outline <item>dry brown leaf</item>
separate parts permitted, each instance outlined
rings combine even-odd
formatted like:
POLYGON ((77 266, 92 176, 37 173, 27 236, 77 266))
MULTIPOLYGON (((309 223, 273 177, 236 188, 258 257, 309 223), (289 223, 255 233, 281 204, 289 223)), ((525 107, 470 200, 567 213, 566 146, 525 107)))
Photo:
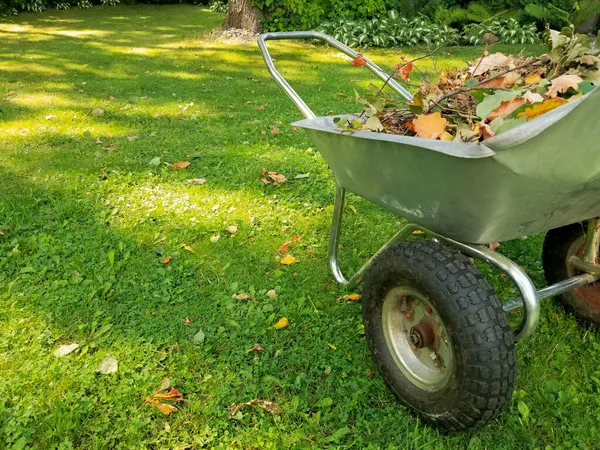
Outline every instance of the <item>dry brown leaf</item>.
POLYGON ((528 121, 533 119, 554 109, 568 102, 566 100, 560 97, 556 97, 551 99, 548 99, 541 103, 537 103, 533 104, 531 108, 527 108, 516 116, 519 118, 525 117, 528 121))
POLYGON ((154 406, 163 414, 165 415, 169 415, 172 413, 177 411, 178 409, 174 406, 164 403, 162 403, 159 401, 150 397, 148 397, 145 402, 154 406))
POLYGON ((166 257, 162 260, 163 265, 164 264, 167 264, 171 262, 172 256, 168 256, 166 257))
POLYGON ((283 175, 277 172, 268 172, 268 177, 272 179, 276 184, 281 184, 287 181, 286 177, 283 175))
POLYGON ((174 169, 183 169, 189 166, 191 163, 187 161, 180 161, 171 165, 171 168, 174 169))
POLYGON ((210 241, 214 243, 218 241, 220 238, 220 233, 217 233, 217 234, 210 237, 210 241))
POLYGON ((394 66, 394 68, 400 78, 406 81, 410 80, 409 79, 410 74, 413 69, 413 64, 409 62, 410 63, 399 64, 394 66))
POLYGON ((489 71, 503 66, 507 64, 509 58, 502 53, 498 52, 497 53, 491 54, 478 59, 473 66, 469 68, 469 71, 473 77, 477 76, 482 75, 489 71))
POLYGON ((479 132, 480 138, 487 139, 492 137, 495 136, 495 132, 491 129, 490 125, 482 121, 479 125, 479 132))
POLYGON ((505 78, 503 77, 499 77, 492 80, 480 84, 481 87, 502 87, 504 84, 505 78))
POLYGON ((258 303, 255 297, 249 295, 244 293, 240 293, 238 294, 234 294, 232 295, 232 299, 243 301, 247 301, 249 300, 255 303, 258 303))
POLYGON ((265 105, 262 105, 255 107, 255 110, 265 110, 267 108, 268 104, 263 104, 265 105))
POLYGON ((248 353, 257 351, 259 352, 263 352, 265 351, 257 342, 253 347, 247 350, 248 353))
POLYGON ((252 401, 236 404, 232 404, 230 409, 229 416, 231 418, 236 415, 241 408, 245 406, 258 406, 263 409, 272 414, 276 415, 283 414, 284 412, 277 403, 265 400, 253 399, 252 401))
POLYGON ((284 253, 288 251, 289 247, 292 243, 292 241, 286 241, 277 251, 277 252, 282 253, 284 253))
POLYGON ((227 230, 230 234, 234 234, 237 233, 238 229, 237 226, 233 225, 231 226, 229 226, 226 228, 227 230))
POLYGON ((129 136, 126 138, 130 141, 134 141, 138 139, 138 136, 134 135, 133 136, 129 136))
POLYGON ((277 298, 279 294, 273 289, 272 289, 268 291, 266 295, 271 298, 277 298))
POLYGON ((439 111, 431 114, 424 114, 420 115, 415 119, 412 122, 414 129, 418 137, 432 139, 438 139, 444 132, 448 123, 446 119, 442 117, 439 111))
POLYGON ((286 327, 289 325, 289 321, 286 317, 282 317, 273 327, 276 329, 281 329, 286 327))
POLYGON ((496 242, 492 242, 494 243, 490 243, 489 246, 490 250, 495 251, 496 251, 497 248, 500 247, 500 243, 496 242))
POLYGON ((189 179, 186 181, 190 184, 194 184, 201 185, 206 183, 206 179, 204 178, 196 178, 194 179, 189 179))
POLYGON ((495 109, 490 113, 486 119, 486 122, 490 122, 495 119, 499 117, 503 117, 507 116, 521 106, 526 103, 526 99, 517 97, 511 99, 502 101, 499 107, 495 109))
POLYGON ((286 254, 285 256, 281 258, 280 262, 282 263, 280 264, 288 265, 293 264, 296 260, 297 259, 293 256, 289 254, 286 254))
POLYGON ((274 128, 271 130, 271 134, 274 135, 279 135, 280 131, 280 129, 278 128, 274 128))
POLYGON ((534 103, 542 102, 545 100, 544 99, 539 93, 535 93, 529 90, 523 95, 523 97, 527 103, 531 104, 534 103))
POLYGON ((582 78, 577 75, 572 74, 570 75, 562 75, 554 79, 550 83, 549 88, 546 94, 547 98, 555 98, 558 94, 566 92, 570 88, 577 89, 579 85, 583 80, 582 78))
POLYGON ((189 320, 190 319, 186 317, 186 318, 182 320, 182 323, 187 326, 192 327, 193 325, 193 323, 189 320))
POLYGON ((100 116, 104 114, 104 110, 100 108, 96 108, 92 110, 91 113, 94 116, 100 116))
POLYGON ((350 60, 350 65, 355 66, 363 66, 367 64, 365 59, 364 59, 362 55, 358 54, 351 62, 350 60))

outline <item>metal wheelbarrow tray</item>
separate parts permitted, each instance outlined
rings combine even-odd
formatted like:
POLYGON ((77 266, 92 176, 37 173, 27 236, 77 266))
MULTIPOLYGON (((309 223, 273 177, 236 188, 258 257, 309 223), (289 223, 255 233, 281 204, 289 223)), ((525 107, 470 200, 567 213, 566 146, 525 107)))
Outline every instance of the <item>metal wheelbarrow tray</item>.
MULTIPOLYGON (((448 142, 370 132, 341 133, 332 117, 317 117, 275 68, 265 41, 282 39, 321 39, 354 59, 358 53, 329 36, 315 31, 261 34, 258 42, 271 74, 306 117, 293 125, 304 128, 336 176, 337 188, 329 255, 330 266, 337 281, 355 287, 364 277, 363 312, 367 337, 383 376, 400 399, 430 422, 450 430, 463 430, 481 426, 494 418, 511 395, 514 379, 514 342, 533 333, 539 319, 541 299, 557 295, 581 317, 600 324, 600 296, 598 254, 600 240, 600 162, 599 89, 509 131, 480 143, 448 142), (343 275, 336 257, 346 188, 409 221, 348 281, 343 275), (543 266, 550 286, 537 292, 524 270, 512 261, 480 244, 509 240, 549 230, 544 245, 543 266), (480 272, 461 253, 480 259, 504 271, 516 284, 522 296, 501 305, 480 272), (508 327, 507 312, 523 307, 522 323, 513 331, 508 327), (432 241, 403 242, 416 229, 422 230, 432 241), (472 356, 483 347, 489 354, 480 361, 472 356), (464 368, 470 365, 483 367, 478 376, 464 368), (469 390, 472 383, 485 386, 475 392, 469 390), (483 376, 491 371, 503 372, 496 377, 483 376), (496 366, 486 360, 500 360, 496 366)), ((387 85, 410 101, 413 96, 392 79, 387 85)), ((385 81, 388 75, 366 57, 367 67, 385 81)))

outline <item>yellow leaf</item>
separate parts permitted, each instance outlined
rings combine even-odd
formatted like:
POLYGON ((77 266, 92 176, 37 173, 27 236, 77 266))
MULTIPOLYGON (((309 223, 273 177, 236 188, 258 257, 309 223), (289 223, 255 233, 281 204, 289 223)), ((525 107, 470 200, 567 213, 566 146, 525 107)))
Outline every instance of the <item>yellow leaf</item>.
POLYGON ((347 294, 342 296, 337 299, 338 301, 343 300, 357 301, 361 299, 361 295, 357 293, 352 293, 354 294, 347 294))
POLYGON ((564 104, 568 102, 566 100, 559 97, 554 97, 556 98, 548 99, 541 103, 534 103, 531 107, 526 109, 517 116, 519 118, 525 117, 527 120, 531 120, 564 104))
POLYGON ((195 252, 193 248, 185 244, 183 244, 183 248, 187 251, 193 253, 195 252))
POLYGON ((440 115, 439 111, 431 114, 422 114, 412 121, 413 126, 417 136, 422 138, 437 139, 443 134, 448 124, 447 120, 440 115))
POLYGON ((333 350, 337 350, 337 347, 336 346, 332 344, 328 344, 329 347, 333 350))
POLYGON ((546 96, 550 98, 554 98, 560 93, 565 93, 570 87, 576 90, 580 83, 583 81, 582 78, 577 75, 572 74, 570 75, 562 75, 552 80, 547 91, 546 96))
POLYGON ((452 141, 454 140, 454 136, 453 136, 449 133, 445 131, 440 137, 440 140, 445 141, 452 141))
POLYGON ((534 74, 536 75, 532 75, 525 78, 525 82, 527 85, 536 83, 540 81, 541 81, 541 76, 538 74, 534 74))
POLYGON ((162 403, 150 397, 146 398, 146 402, 156 407, 159 411, 165 415, 169 415, 172 413, 177 411, 176 407, 168 404, 162 403))
POLYGON ((286 317, 282 317, 273 327, 276 329, 281 329, 287 327, 289 324, 289 322, 287 318, 286 317))
POLYGON ((286 254, 285 256, 281 258, 280 263, 286 265, 293 264, 296 260, 297 259, 293 256, 289 254, 286 254))

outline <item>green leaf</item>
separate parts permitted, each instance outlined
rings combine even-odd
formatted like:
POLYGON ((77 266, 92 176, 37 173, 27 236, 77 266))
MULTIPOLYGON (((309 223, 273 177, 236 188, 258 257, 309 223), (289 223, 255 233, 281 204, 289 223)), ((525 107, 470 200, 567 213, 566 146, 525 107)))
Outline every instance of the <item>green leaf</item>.
POLYGON ((325 439, 325 442, 337 442, 352 431, 347 427, 344 427, 337 430, 330 436, 325 439))
POLYGON ((372 131, 383 131, 383 126, 380 121, 378 117, 375 116, 368 118, 364 126, 368 129, 372 131))
POLYGON ((149 163, 150 166, 154 166, 155 167, 159 166, 161 164, 161 160, 160 157, 154 157, 149 163))
POLYGON ((523 401, 519 401, 518 406, 518 410, 522 417, 525 422, 528 423, 528 422, 530 411, 528 407, 523 401))
POLYGON ((518 90, 514 91, 497 91, 493 94, 485 96, 485 98, 478 105, 476 111, 477 116, 481 118, 485 118, 495 109, 499 107, 502 101, 509 100, 516 97, 521 95, 523 93, 518 90))
POLYGON ((388 11, 388 17, 392 20, 396 20, 399 16, 399 12, 393 9, 388 11))
POLYGON ((480 83, 477 79, 473 78, 469 78, 464 84, 464 86, 469 87, 474 87, 479 85, 480 83))
POLYGON ((111 250, 111 251, 108 252, 108 259, 111 266, 115 265, 114 264, 115 258, 115 252, 111 250))
POLYGON ((193 341, 194 343, 199 344, 203 343, 205 339, 205 335, 203 331, 200 329, 193 337, 193 341))

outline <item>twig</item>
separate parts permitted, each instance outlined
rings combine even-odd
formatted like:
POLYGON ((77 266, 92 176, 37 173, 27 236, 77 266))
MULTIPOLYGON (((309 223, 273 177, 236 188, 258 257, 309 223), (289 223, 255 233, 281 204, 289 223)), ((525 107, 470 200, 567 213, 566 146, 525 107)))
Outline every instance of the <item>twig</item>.
MULTIPOLYGON (((479 82, 480 85, 487 83, 496 79, 508 73, 533 65, 537 65, 542 62, 542 61, 541 57, 537 59, 511 69, 509 69, 494 76, 479 82)), ((539 64, 542 65, 544 64, 539 64)))
POLYGON ((445 100, 449 98, 462 93, 466 93, 475 90, 500 90, 507 91, 508 89, 500 87, 492 87, 475 86, 471 87, 462 87, 456 90, 449 93, 443 95, 438 98, 431 101, 434 104, 425 111, 425 115, 431 112, 431 111, 436 105, 441 107, 440 103, 445 100))

